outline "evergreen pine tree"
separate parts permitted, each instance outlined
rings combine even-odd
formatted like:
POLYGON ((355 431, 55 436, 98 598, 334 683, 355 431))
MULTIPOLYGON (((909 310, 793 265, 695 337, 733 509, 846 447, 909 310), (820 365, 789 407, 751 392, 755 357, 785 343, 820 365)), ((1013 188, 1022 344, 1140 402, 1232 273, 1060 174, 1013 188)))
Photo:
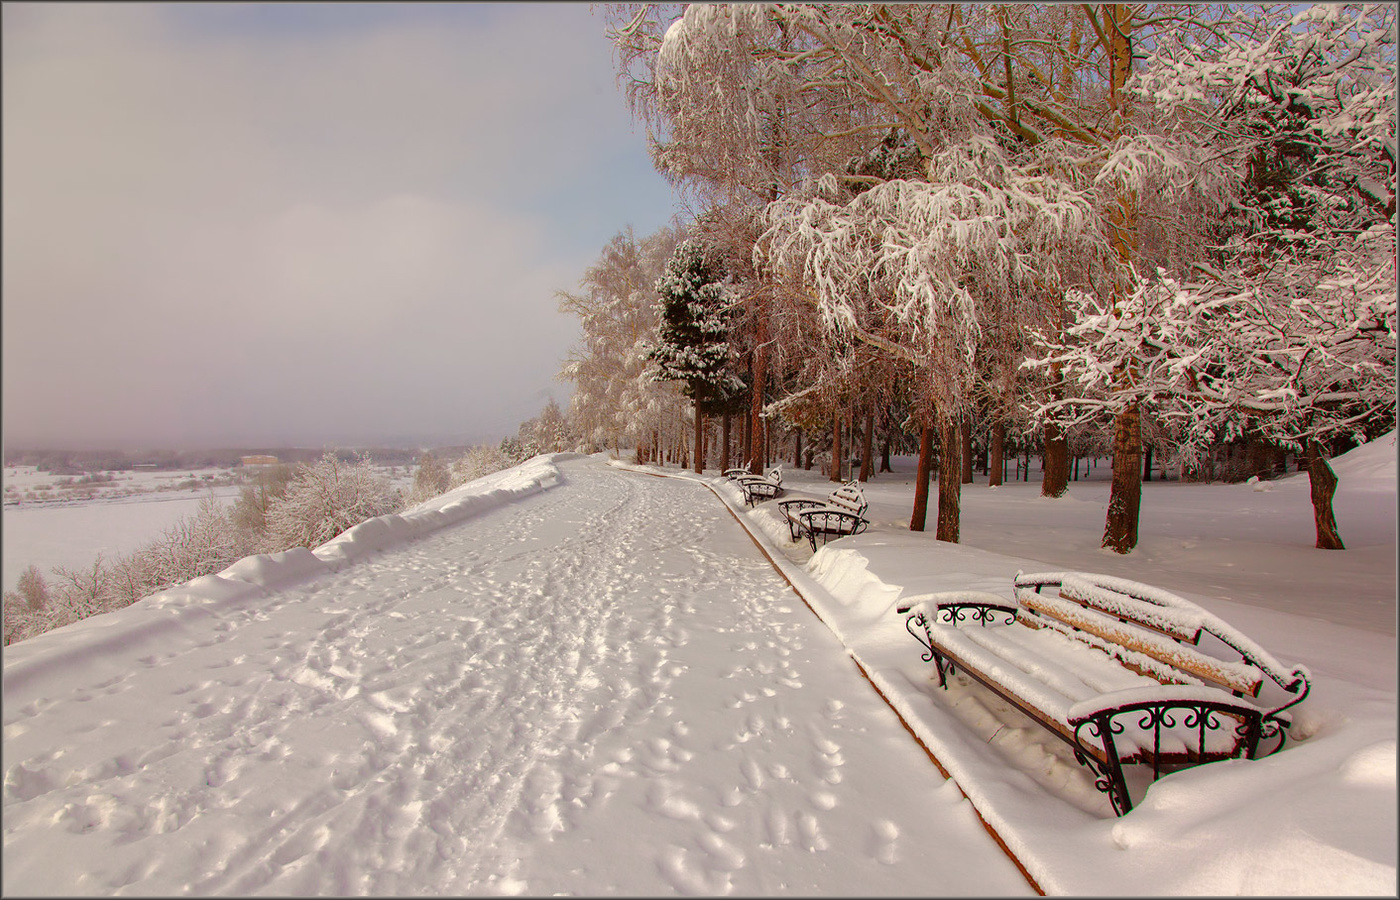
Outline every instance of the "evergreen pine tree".
POLYGON ((728 302, 722 282, 724 274, 701 243, 688 239, 681 243, 667 263, 665 272, 656 282, 660 320, 657 343, 648 354, 656 369, 652 377, 658 381, 682 381, 682 393, 695 403, 695 471, 703 471, 703 416, 725 411, 744 387, 742 380, 729 371, 728 302))
POLYGON ((737 393, 743 390, 743 382, 729 371, 728 303, 722 283, 723 274, 698 241, 687 240, 679 246, 667 264, 665 273, 656 282, 661 317, 657 344, 650 350, 650 359, 656 364, 655 379, 683 382, 682 392, 704 413, 718 412, 737 393))

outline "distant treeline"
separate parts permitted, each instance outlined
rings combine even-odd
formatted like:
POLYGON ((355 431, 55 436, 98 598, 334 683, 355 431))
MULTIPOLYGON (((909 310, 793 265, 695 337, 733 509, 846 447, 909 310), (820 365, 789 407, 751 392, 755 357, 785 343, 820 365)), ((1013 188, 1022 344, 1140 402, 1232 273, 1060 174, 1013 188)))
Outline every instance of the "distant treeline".
MULTIPOLYGON (((275 456, 282 464, 313 463, 325 454, 326 450, 315 448, 258 447, 254 448, 191 450, 143 450, 139 451, 97 450, 7 449, 4 453, 4 465, 35 466, 38 470, 57 475, 79 475, 90 472, 125 471, 139 467, 161 470, 176 470, 202 468, 232 468, 240 465, 242 456, 263 455, 275 456)), ((336 456, 346 463, 366 456, 377 464, 389 466, 412 465, 421 453, 420 448, 371 448, 367 449, 336 449, 336 456)), ((467 451, 466 447, 432 448, 441 457, 454 458, 467 451)))

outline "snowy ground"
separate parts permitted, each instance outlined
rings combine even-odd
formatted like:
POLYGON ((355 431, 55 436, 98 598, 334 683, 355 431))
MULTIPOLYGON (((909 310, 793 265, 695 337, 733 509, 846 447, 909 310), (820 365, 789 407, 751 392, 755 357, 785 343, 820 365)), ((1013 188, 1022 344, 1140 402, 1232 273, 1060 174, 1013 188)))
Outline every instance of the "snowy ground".
POLYGON ((887 709, 878 703, 831 633, 804 608, 706 487, 610 471, 595 460, 560 461, 561 483, 532 493, 534 483, 554 480, 547 462, 473 484, 520 491, 473 507, 454 491, 448 517, 481 513, 366 558, 396 536, 364 526, 317 556, 354 560, 333 573, 311 553, 249 561, 241 575, 269 588, 217 577, 8 648, 5 658, 5 893, 724 893, 1025 893, 1027 885, 887 709))
MULTIPOLYGON (((250 558, 219 575, 7 648, 4 657, 4 893, 379 894, 1026 894, 1032 889, 979 823, 967 796, 1047 892, 1122 895, 1208 893, 1394 894, 1396 889, 1394 441, 1339 462, 1338 519, 1353 551, 1325 554, 1293 536, 1296 478, 1256 491, 1248 486, 1151 485, 1144 499, 1144 548, 1125 560, 1096 549, 1107 486, 1081 481, 1066 502, 1039 500, 1036 485, 964 488, 964 546, 907 532, 908 478, 884 476, 868 485, 876 525, 869 534, 836 543, 817 556, 778 537, 767 508, 746 512, 719 479, 651 478, 584 458, 541 459, 463 487, 407 514, 368 522, 318 550, 250 558), (1301 739, 1268 760, 1216 764, 1167 776, 1125 818, 1115 820, 1079 768, 965 687, 937 696, 894 607, 900 594, 970 586, 1007 592, 1015 569, 1076 568, 1121 574, 1175 590, 1240 626, 1286 662, 1310 666, 1316 686, 1295 727, 1301 739), (947 783, 849 657, 855 656, 955 779, 947 783), (741 519, 801 593, 801 598, 761 555, 735 520, 741 519)), ((819 494, 831 488, 811 473, 790 472, 786 482, 819 494)))

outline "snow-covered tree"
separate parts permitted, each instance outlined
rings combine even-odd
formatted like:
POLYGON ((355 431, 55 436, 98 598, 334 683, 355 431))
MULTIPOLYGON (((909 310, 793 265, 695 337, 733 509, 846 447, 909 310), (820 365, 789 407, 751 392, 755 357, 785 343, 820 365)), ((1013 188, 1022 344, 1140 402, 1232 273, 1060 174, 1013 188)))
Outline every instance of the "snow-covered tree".
MULTIPOLYGON (((929 163, 929 180, 894 179, 850 196, 835 178, 824 178, 811 196, 796 195, 769 206, 766 232, 757 251, 775 274, 806 284, 814 312, 829 332, 855 339, 909 363, 922 373, 931 425, 944 433, 939 458, 955 463, 957 457, 950 434, 970 412, 985 308, 1021 292, 1053 289, 1070 262, 1105 258, 1104 242, 1092 225, 1094 206, 1083 194, 1054 179, 1028 174, 990 137, 974 137, 941 153, 929 163)), ((940 476, 941 539, 957 541, 956 488, 940 476)))
POLYGON ((267 542, 267 512, 274 501, 285 495, 287 486, 294 476, 294 468, 285 464, 278 464, 258 471, 251 482, 242 487, 230 510, 231 521, 235 529, 240 532, 252 552, 275 552, 286 548, 273 546, 267 542))
POLYGON ((659 434, 672 428, 685 401, 676 384, 651 380, 648 353, 656 341, 658 326, 655 285, 680 238, 677 230, 667 227, 639 241, 629 230, 610 239, 596 263, 587 269, 577 292, 559 291, 560 310, 579 317, 583 334, 562 369, 560 377, 574 383, 570 417, 584 442, 620 450, 625 443, 641 448, 654 445, 659 434))
POLYGON ((683 394, 694 403, 695 415, 694 467, 697 473, 704 471, 704 418, 706 414, 723 411, 744 387, 743 381, 730 371, 730 348, 728 340, 730 301, 723 283, 724 274, 702 244, 694 240, 686 240, 679 245, 655 285, 658 297, 659 326, 656 344, 649 355, 656 368, 655 376, 658 380, 681 382, 683 394))
POLYGON ((515 439, 511 439, 511 444, 520 451, 518 458, 501 447, 494 447, 490 445, 479 445, 469 448, 449 466, 449 479, 447 489, 455 488, 469 482, 517 464, 533 454, 525 454, 523 446, 515 439))
POLYGON ((367 519, 395 512, 402 506, 399 493, 388 480, 376 474, 368 456, 351 463, 340 461, 335 453, 328 450, 317 463, 299 465, 285 495, 270 505, 267 517, 270 538, 281 548, 300 547, 314 548, 367 519))
POLYGON ((451 472, 431 451, 425 450, 420 454, 414 476, 413 486, 405 502, 405 506, 412 506, 437 496, 448 490, 451 485, 451 472))
POLYGON ((1235 209, 1243 222, 1214 263, 1201 261, 1185 272, 1154 271, 1118 302, 1082 294, 1072 296, 1079 322, 1061 338, 1041 336, 1047 353, 1037 364, 1072 367, 1077 394, 1041 407, 1079 417, 1151 404, 1183 431, 1187 455, 1213 440, 1237 436, 1248 429, 1309 456, 1318 548, 1342 548, 1330 508, 1336 477, 1325 460, 1324 444, 1338 434, 1361 440, 1393 422, 1395 389, 1395 12, 1390 6, 1314 6, 1296 13, 1257 39, 1228 40, 1202 47, 1166 39, 1136 88, 1177 120, 1178 141, 1193 140, 1238 173, 1235 209))

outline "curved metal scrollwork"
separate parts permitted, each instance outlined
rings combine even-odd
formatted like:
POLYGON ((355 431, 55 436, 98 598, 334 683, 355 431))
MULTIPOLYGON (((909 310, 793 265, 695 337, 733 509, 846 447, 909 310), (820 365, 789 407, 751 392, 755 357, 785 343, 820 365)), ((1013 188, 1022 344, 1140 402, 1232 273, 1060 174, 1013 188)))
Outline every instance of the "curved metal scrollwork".
POLYGON ((1126 761, 1151 765, 1154 781, 1160 778, 1165 765, 1191 764, 1238 757, 1255 758, 1261 737, 1278 737, 1286 723, 1276 720, 1253 708, 1204 700, 1182 700, 1129 704, 1098 711, 1087 717, 1070 721, 1074 734, 1076 759, 1096 773, 1095 788, 1108 794, 1118 816, 1133 808, 1122 771, 1124 760, 1119 751, 1118 740, 1126 731, 1124 721, 1133 722, 1144 737, 1150 735, 1150 750, 1146 741, 1139 740, 1137 748, 1126 761), (1182 744, 1182 749, 1163 752, 1163 736, 1169 730, 1173 742, 1182 744), (1225 746, 1212 749, 1207 746, 1209 735, 1229 736, 1225 746))
POLYGON ((921 659, 926 662, 933 661, 936 656, 928 630, 928 620, 923 612, 918 612, 906 617, 906 630, 925 647, 925 651, 921 655, 921 659), (923 637, 915 630, 917 626, 923 629, 923 637))
POLYGON ((1010 625, 1015 621, 1017 611, 1015 607, 978 603, 952 603, 938 605, 937 612, 940 622, 955 625, 974 623, 985 626, 990 625, 1010 625))

